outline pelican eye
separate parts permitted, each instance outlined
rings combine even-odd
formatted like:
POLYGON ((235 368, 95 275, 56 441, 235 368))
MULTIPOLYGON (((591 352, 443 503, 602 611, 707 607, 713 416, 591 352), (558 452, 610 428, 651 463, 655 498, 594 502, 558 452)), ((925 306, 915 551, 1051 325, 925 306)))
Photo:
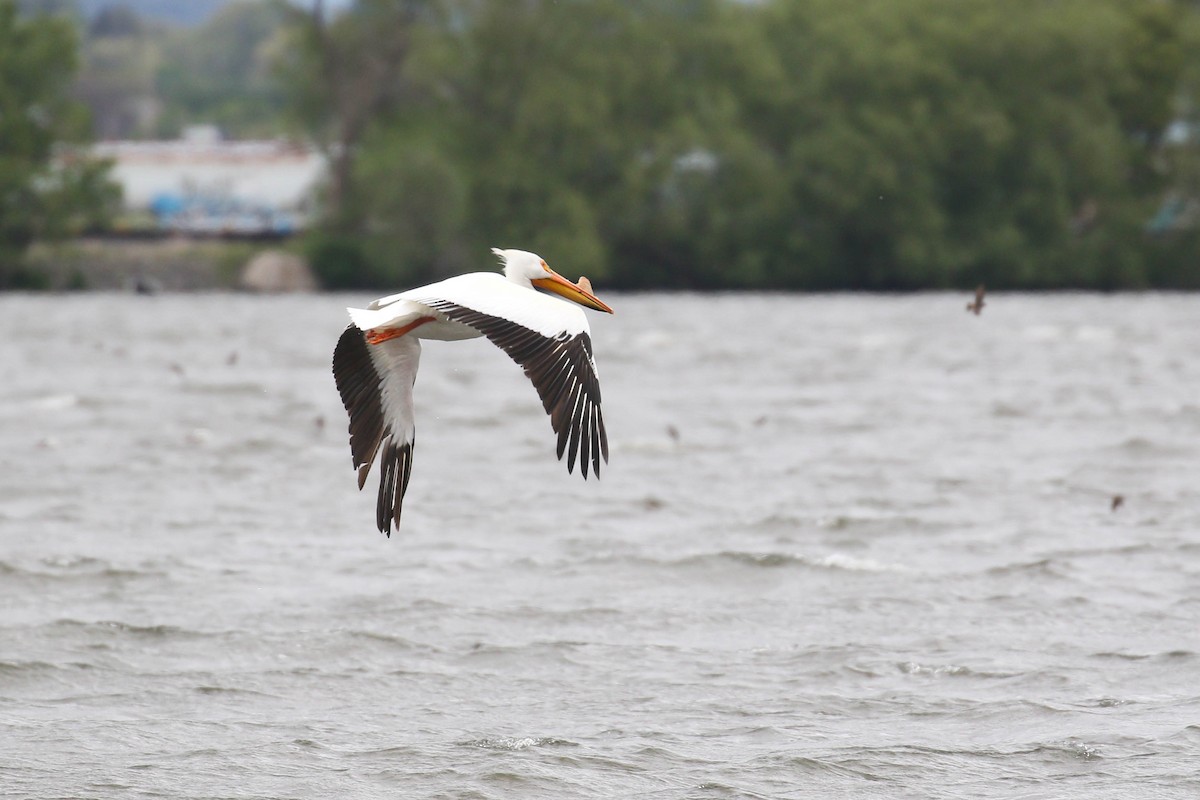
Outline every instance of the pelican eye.
POLYGON ((541 260, 540 263, 541 267, 547 272, 551 271, 547 263, 543 260, 541 260))

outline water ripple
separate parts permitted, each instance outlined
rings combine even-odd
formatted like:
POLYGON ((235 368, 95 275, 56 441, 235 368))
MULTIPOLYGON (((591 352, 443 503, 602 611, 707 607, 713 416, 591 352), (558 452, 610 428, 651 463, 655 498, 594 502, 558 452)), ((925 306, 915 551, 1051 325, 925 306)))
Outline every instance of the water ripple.
POLYGON ((485 341, 427 345, 414 399, 422 437, 401 532, 387 540, 373 530, 374 488, 359 493, 348 461, 345 413, 329 373, 330 350, 345 322, 343 309, 369 297, 0 295, 0 469, 0 703, 4 752, 0 783, 12 797, 210 797, 670 798, 956 798, 1200 796, 1197 668, 1198 437, 1197 295, 996 295, 978 318, 953 296, 617 295, 618 315, 593 322, 613 458, 600 482, 566 474, 529 381, 485 341))

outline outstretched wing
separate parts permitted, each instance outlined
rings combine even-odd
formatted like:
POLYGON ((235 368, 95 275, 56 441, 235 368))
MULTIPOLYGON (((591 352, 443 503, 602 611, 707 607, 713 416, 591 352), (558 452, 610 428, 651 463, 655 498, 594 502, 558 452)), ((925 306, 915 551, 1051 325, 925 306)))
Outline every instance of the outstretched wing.
POLYGON ((380 453, 380 484, 377 505, 377 527, 389 537, 393 525, 399 529, 403 499, 411 473, 415 437, 412 391, 419 363, 420 345, 416 337, 404 336, 368 346, 363 331, 352 325, 341 334, 333 355, 333 373, 342 402, 350 416, 349 431, 353 465, 358 474, 358 485, 362 490, 372 465, 380 453))
POLYGON ((557 454, 560 461, 566 453, 568 472, 573 472, 577 457, 584 477, 588 476, 589 464, 598 478, 601 460, 608 461, 608 443, 601 410, 601 393, 586 316, 581 308, 509 282, 498 276, 478 273, 451 279, 403 294, 405 298, 418 301, 452 320, 478 330, 518 363, 535 386, 557 436, 557 454))

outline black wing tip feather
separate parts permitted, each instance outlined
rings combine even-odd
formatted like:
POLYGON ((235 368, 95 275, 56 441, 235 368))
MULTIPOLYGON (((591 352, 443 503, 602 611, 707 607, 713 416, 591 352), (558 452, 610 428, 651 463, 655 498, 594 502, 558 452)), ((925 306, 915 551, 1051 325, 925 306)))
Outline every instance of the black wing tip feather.
MULTIPOLYGON (((579 431, 579 444, 578 461, 584 481, 589 478, 589 463, 592 477, 599 481, 601 470, 601 463, 607 464, 609 460, 607 437, 601 412, 598 406, 592 406, 591 410, 593 417, 585 429, 579 431)), ((573 437, 575 432, 574 428, 563 427, 560 440, 562 444, 557 451, 558 460, 563 461, 565 455, 569 475, 573 474, 576 458, 576 452, 565 452, 569 432, 573 437)))
POLYGON ((520 365, 537 390, 557 438, 556 453, 559 460, 565 460, 571 475, 578 460, 583 478, 587 480, 590 460, 592 474, 599 478, 601 460, 608 462, 608 444, 600 406, 601 398, 599 382, 595 372, 591 339, 586 331, 574 336, 565 333, 549 337, 506 319, 486 314, 446 301, 427 302, 451 319, 474 328, 482 333, 520 365))
POLYGON ((411 475, 415 440, 399 445, 389 439, 384 449, 381 461, 380 487, 377 499, 377 528, 389 538, 393 526, 399 532, 403 500, 411 475))
POLYGON ((380 395, 381 378, 371 358, 364 332, 351 324, 343 331, 334 350, 332 367, 339 394, 350 419, 349 428, 352 462, 357 474, 358 488, 363 489, 374 459, 382 447, 380 462, 380 485, 377 501, 377 528, 389 538, 392 528, 399 530, 402 502, 411 476, 414 441, 396 445, 385 427, 380 395))

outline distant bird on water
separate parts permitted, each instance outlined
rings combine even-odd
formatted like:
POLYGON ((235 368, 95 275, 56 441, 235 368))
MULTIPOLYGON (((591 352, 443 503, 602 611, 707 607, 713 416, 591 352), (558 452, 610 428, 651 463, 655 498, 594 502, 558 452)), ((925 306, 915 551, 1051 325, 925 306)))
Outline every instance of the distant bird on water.
POLYGON ((974 300, 966 305, 966 309, 978 316, 985 305, 984 296, 985 298, 985 286, 981 284, 975 289, 975 296, 974 300))
POLYGON ((600 406, 601 394, 586 315, 578 307, 541 293, 549 292, 588 308, 613 314, 612 309, 593 295, 586 277, 575 285, 551 269, 541 257, 527 251, 492 249, 504 265, 504 273, 469 273, 374 300, 366 309, 348 308, 352 324, 345 329, 334 350, 332 367, 339 393, 349 416, 350 445, 360 491, 377 456, 380 463, 380 482, 376 511, 377 528, 390 537, 392 527, 399 529, 402 502, 411 474, 415 436, 412 394, 420 355, 420 338, 453 341, 485 336, 521 365, 535 387, 557 435, 557 454, 560 460, 566 452, 568 471, 572 473, 577 457, 585 479, 590 465, 598 477, 601 457, 608 461, 608 444, 600 406))

